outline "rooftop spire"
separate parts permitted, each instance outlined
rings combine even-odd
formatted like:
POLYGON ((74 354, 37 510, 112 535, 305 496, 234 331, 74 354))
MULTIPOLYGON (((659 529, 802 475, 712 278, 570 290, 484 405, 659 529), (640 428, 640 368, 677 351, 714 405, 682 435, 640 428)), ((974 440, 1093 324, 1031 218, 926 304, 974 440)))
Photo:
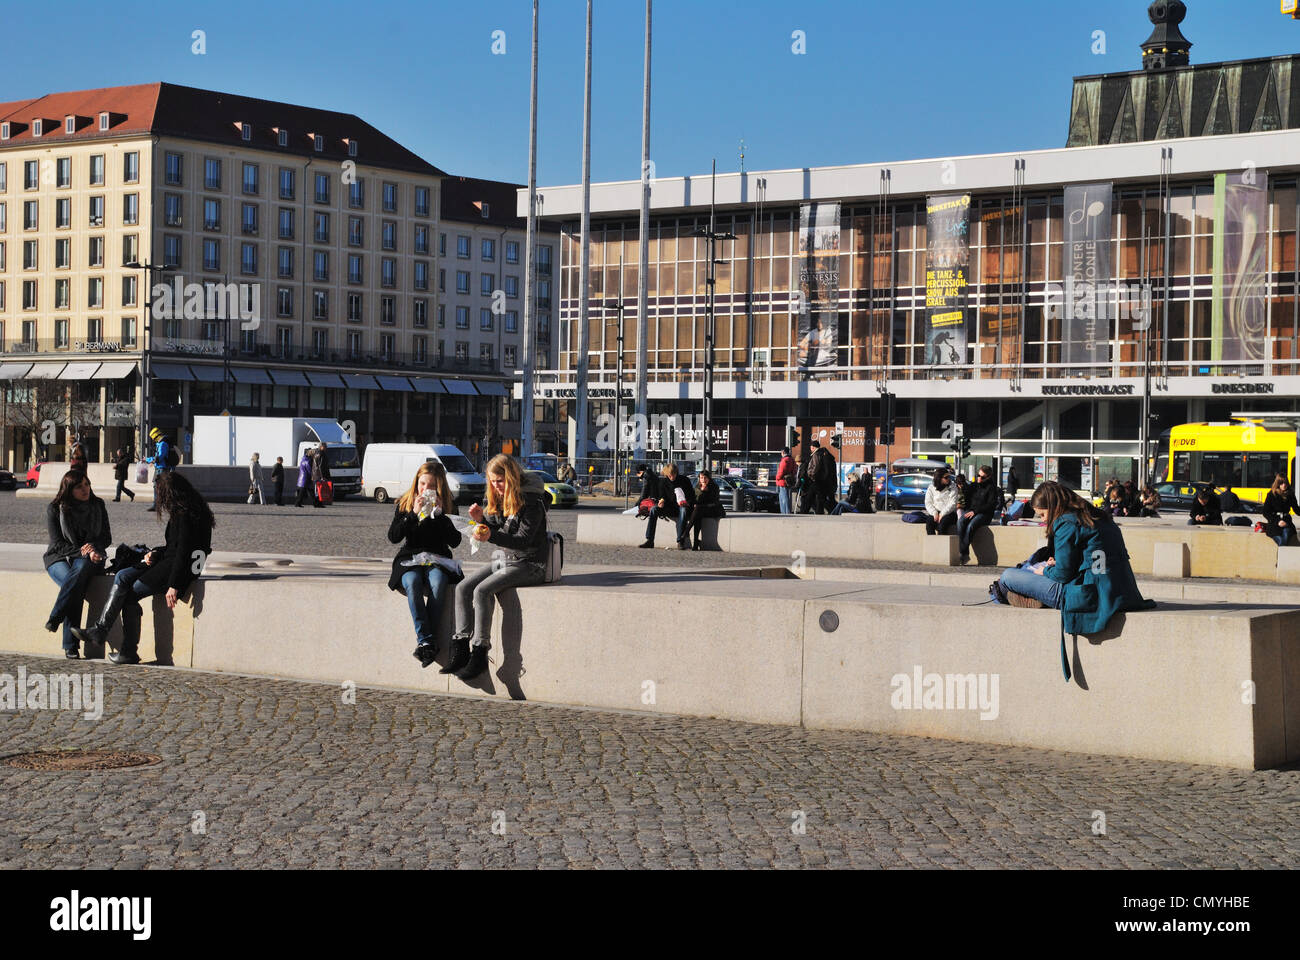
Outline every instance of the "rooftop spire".
POLYGON ((1189 52, 1192 45, 1183 35, 1178 27, 1187 14, 1186 4, 1180 0, 1157 0, 1148 7, 1148 17, 1155 26, 1149 38, 1142 45, 1144 70, 1159 70, 1188 65, 1190 61, 1189 52))

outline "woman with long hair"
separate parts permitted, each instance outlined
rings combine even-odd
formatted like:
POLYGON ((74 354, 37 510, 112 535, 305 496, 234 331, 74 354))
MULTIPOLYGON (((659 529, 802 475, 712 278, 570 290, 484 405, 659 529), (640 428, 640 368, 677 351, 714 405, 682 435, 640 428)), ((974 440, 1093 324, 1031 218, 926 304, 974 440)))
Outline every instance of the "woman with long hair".
POLYGON ((461 680, 472 680, 487 669, 493 610, 497 595, 505 590, 543 583, 548 546, 545 492, 532 474, 526 480, 518 462, 508 455, 499 454, 490 461, 485 472, 488 480, 486 510, 475 503, 468 509, 469 517, 475 524, 471 535, 477 542, 488 542, 502 548, 503 555, 464 579, 456 587, 455 600, 456 630, 450 642, 451 660, 440 673, 455 673, 461 680))
POLYGON ((416 632, 417 646, 413 654, 424 668, 433 663, 437 650, 436 631, 447 586, 463 579, 458 565, 451 561, 453 549, 461 544, 462 537, 448 517, 457 512, 443 465, 436 461, 427 461, 419 468, 408 491, 398 499, 388 533, 389 543, 402 544, 394 559, 388 585, 391 590, 405 594, 416 632))
POLYGON ((725 515, 725 510, 721 502, 719 489, 709 470, 700 470, 698 476, 698 486, 695 492, 695 504, 691 510, 687 525, 687 535, 691 541, 691 548, 695 551, 701 550, 701 542, 704 519, 722 519, 725 515))
POLYGON ((103 572, 106 553, 112 539, 106 503, 93 494, 88 477, 83 471, 69 470, 63 475, 58 492, 46 509, 48 544, 43 559, 47 573, 60 588, 44 628, 55 633, 62 626, 63 649, 68 659, 80 659, 78 640, 74 632, 80 625, 85 593, 93 577, 103 572))
POLYGON ((1264 516, 1264 531, 1282 547, 1297 535, 1291 516, 1292 512, 1300 516, 1300 511, 1295 494, 1285 476, 1277 473, 1269 491, 1264 500, 1261 511, 1264 516))
POLYGON ((81 443, 75 443, 72 448, 70 454, 70 469, 80 471, 83 473, 87 473, 88 459, 84 447, 81 443))
POLYGON ((129 567, 118 572, 104 608, 95 624, 86 630, 72 630, 82 642, 103 644, 120 613, 123 621, 123 639, 119 651, 108 656, 114 664, 137 664, 142 613, 140 599, 164 592, 168 608, 173 609, 200 574, 211 552, 211 534, 216 521, 209 506, 202 496, 184 476, 174 471, 166 471, 157 476, 155 497, 159 520, 166 516, 165 545, 151 550, 145 555, 142 566, 129 567))
POLYGON ((1116 612, 1149 609, 1155 604, 1143 598, 1138 590, 1120 529, 1109 516, 1077 495, 1071 488, 1057 481, 1047 481, 1036 490, 1030 502, 1038 517, 1047 523, 1050 556, 1036 563, 1032 560, 1004 572, 999 581, 1001 588, 994 596, 1017 606, 1044 606, 1063 610, 1063 629, 1074 634, 1095 634, 1101 632, 1116 612))

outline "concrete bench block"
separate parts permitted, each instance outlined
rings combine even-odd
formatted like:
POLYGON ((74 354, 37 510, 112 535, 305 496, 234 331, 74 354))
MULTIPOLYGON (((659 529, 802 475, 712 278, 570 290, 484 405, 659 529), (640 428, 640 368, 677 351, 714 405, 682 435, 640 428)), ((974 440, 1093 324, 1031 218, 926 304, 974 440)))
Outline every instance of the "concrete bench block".
POLYGON ((1289 546, 1284 548, 1279 548, 1277 562, 1277 578, 1279 582, 1293 584, 1300 584, 1300 547, 1289 546))
POLYGON ((1153 545, 1152 575, 1159 577, 1174 579, 1189 578, 1191 571, 1191 558, 1189 546, 1185 543, 1175 542, 1160 542, 1153 545))
POLYGON ((926 565, 953 566, 957 564, 958 558, 958 538, 950 535, 926 536, 923 542, 921 562, 926 565))

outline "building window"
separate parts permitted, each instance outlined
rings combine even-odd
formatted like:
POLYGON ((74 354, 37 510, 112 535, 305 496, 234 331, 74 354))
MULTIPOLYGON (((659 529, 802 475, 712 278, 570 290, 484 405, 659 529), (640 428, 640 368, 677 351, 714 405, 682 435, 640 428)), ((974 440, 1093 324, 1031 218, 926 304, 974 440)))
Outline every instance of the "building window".
POLYGON ((313 275, 315 280, 319 282, 325 282, 329 280, 329 256, 328 252, 322 251, 314 251, 314 264, 313 275))
POLYGON ((135 183, 139 181, 139 153, 134 151, 123 153, 123 182, 128 183, 135 183))
MULTIPOLYGON (((222 338, 223 330, 223 324, 216 321, 204 321, 201 326, 200 331, 201 340, 211 342, 215 342, 222 338)), ((205 283, 205 294, 211 291, 212 285, 205 283)))
POLYGON ((65 278, 60 278, 55 281, 55 309, 68 309, 70 305, 70 281, 65 278))
POLYGON ((56 349, 63 349, 68 347, 70 342, 69 333, 69 321, 65 318, 59 318, 55 320, 55 341, 54 345, 56 349))
MULTIPOLYGON (((70 254, 71 240, 67 238, 61 238, 55 240, 55 268, 70 268, 70 254)), ((5 244, 0 241, 0 272, 5 269, 5 244)))
POLYGON ((549 246, 538 246, 536 260, 537 273, 542 276, 549 276, 552 271, 552 248, 549 246))
POLYGON ((66 197, 61 197, 56 200, 56 228, 69 228, 71 225, 71 199, 66 197))
POLYGON ((315 202, 327 204, 330 202, 330 176, 318 172, 315 176, 315 202))
POLYGON ((504 278, 504 292, 508 298, 517 298, 519 290, 519 277, 507 274, 504 278))
POLYGON ((97 236, 89 238, 88 247, 88 267, 102 267, 104 262, 104 238, 97 236))
POLYGON ((0 202, 0 232, 3 232, 7 230, 7 204, 3 202, 0 202))
POLYGON ((391 333, 385 333, 380 335, 380 349, 381 359, 387 362, 392 362, 395 356, 395 335, 391 333))
POLYGON ((363 337, 361 333, 357 331, 349 331, 347 334, 347 355, 349 360, 355 360, 360 358, 363 352, 363 337))
POLYGON ((353 254, 348 255, 348 282, 351 284, 361 284, 363 281, 363 255, 353 254))
POLYGON ((242 173, 243 177, 242 184, 243 193, 251 195, 257 195, 260 189, 259 178, 260 169, 258 164, 245 162, 242 166, 242 173))
POLYGON ((518 333, 518 315, 517 311, 508 311, 505 313, 504 328, 504 333, 518 333))
POLYGON ((317 212, 314 216, 314 241, 317 243, 329 243, 329 213, 317 212))
POLYGON ((493 344, 489 343, 480 343, 480 364, 483 369, 488 370, 493 369, 493 344))
POLYGON ((381 263, 381 285, 385 287, 394 287, 397 285, 396 272, 396 261, 392 258, 382 258, 381 263))
POLYGON ((323 136, 318 134, 313 136, 313 144, 315 152, 323 152, 324 146, 324 140, 323 136))
POLYGON ((203 269, 207 271, 216 271, 220 270, 221 255, 221 241, 216 239, 211 239, 205 238, 203 242, 203 269))
POLYGON ((420 328, 427 328, 427 319, 428 301, 423 298, 417 298, 413 300, 413 326, 420 328))
POLYGON ((295 180, 296 171, 289 168, 280 168, 279 175, 279 198, 285 200, 291 200, 295 199, 295 180))
POLYGON ((429 226, 424 224, 416 224, 414 230, 414 241, 413 245, 415 254, 423 254, 427 255, 429 252, 429 226))
POLYGON ((105 181, 105 155, 91 155, 90 161, 89 186, 102 186, 105 181))
POLYGON ((414 264, 413 277, 413 285, 415 290, 420 291, 427 291, 429 286, 428 281, 428 263, 423 261, 416 261, 414 264))
POLYGON ((482 296, 492 296, 495 289, 495 274, 481 274, 480 292, 482 296))
POLYGON ((445 269, 438 269, 438 289, 440 293, 446 293, 445 274, 445 269))
POLYGON ((392 221, 383 221, 381 231, 381 245, 384 250, 396 250, 396 224, 392 221))
POLYGON ((456 282, 456 293, 468 295, 470 291, 470 273, 467 271, 457 271, 456 282))
POLYGON ((277 316, 287 318, 293 316, 293 288, 289 287, 277 287, 277 316))
POLYGON ((328 320, 328 292, 320 290, 313 290, 313 319, 321 321, 328 320))
POLYGON ((457 236, 457 257, 463 259, 468 259, 470 256, 470 238, 467 236, 457 236))
POLYGON ((122 265, 127 265, 138 262, 139 250, 139 239, 138 235, 133 234, 131 235, 124 235, 122 239, 122 265))
POLYGON ((277 328, 277 340, 278 356, 286 358, 291 356, 293 352, 293 331, 292 327, 282 326, 277 328))
POLYGON ((278 146, 283 147, 287 147, 289 144, 289 133, 287 129, 283 128, 277 128, 277 138, 278 146))
POLYGON ((279 225, 278 234, 281 239, 293 239, 295 234, 295 211, 290 208, 279 208, 279 225))
POLYGON ((516 241, 506 241, 505 246, 505 258, 507 263, 519 263, 519 243, 516 241))
POLYGON ((37 281, 33 280, 23 281, 23 310, 33 310, 37 309, 38 295, 37 281))
POLYGON ((357 179, 349 184, 349 206, 355 208, 364 208, 364 179, 357 179))
POLYGON ((221 160, 217 158, 205 158, 204 165, 204 189, 216 191, 221 189, 221 160))
POLYGON ((491 309, 487 308, 480 308, 480 329, 483 331, 491 331, 494 327, 493 315, 491 309))
POLYGON ((39 189, 39 160, 30 160, 24 162, 24 190, 31 191, 39 189))
POLYGON ((38 256, 39 245, 37 240, 23 241, 23 270, 35 270, 39 269, 38 256))
POLYGON ((445 328, 445 304, 439 304, 437 310, 437 326, 440 328, 445 328))
POLYGON ((349 293, 347 299, 347 320, 350 322, 363 322, 363 295, 359 293, 349 293))
POLYGON ((350 246, 364 246, 364 218, 360 217, 349 217, 348 242, 350 246))
POLYGON ((396 321, 395 298, 391 296, 383 296, 381 299, 381 308, 380 323, 386 325, 393 325, 396 321))
POLYGON ((105 201, 103 196, 91 196, 89 199, 89 209, 88 222, 91 227, 102 227, 104 224, 104 207, 105 201))
POLYGON ((281 278, 292 278, 294 274, 294 252, 292 248, 282 246, 278 248, 278 276, 281 278))
POLYGON ((486 238, 481 241, 481 260, 488 262, 494 262, 496 255, 495 239, 486 238))
POLYGON ((216 199, 204 198, 204 221, 203 226, 204 230, 215 231, 220 231, 221 227, 221 201, 216 199))
POLYGON ((136 318, 132 317, 121 317, 121 346, 131 348, 136 347, 137 336, 136 332, 137 328, 136 318))
POLYGON ((251 124, 245 122, 240 123, 241 139, 246 142, 251 142, 253 129, 251 124))
POLYGON ((69 188, 71 185, 71 157, 62 157, 57 159, 56 164, 56 185, 60 188, 69 188))
POLYGON ((431 213, 430 202, 430 189, 427 187, 416 187, 414 195, 415 216, 428 217, 431 213))
POLYGON ((397 208, 397 185, 392 183, 384 183, 382 190, 382 207, 385 212, 396 212, 397 208))
POLYGON ((39 219, 39 212, 38 201, 24 201, 24 230, 34 230, 38 229, 39 219))
POLYGON ((133 275, 122 276, 122 299, 121 306, 126 307, 133 307, 137 305, 137 286, 138 278, 133 275))
POLYGON ((455 345, 455 360, 457 365, 463 366, 468 364, 469 354, 469 343, 466 341, 457 341, 455 345))
POLYGON ((0 161, 0 193, 3 193, 7 191, 7 162, 0 161))
POLYGON ((544 280, 538 279, 536 286, 536 303, 539 308, 551 308, 551 285, 549 280, 544 280))
POLYGON ((183 226, 182 205, 182 199, 180 195, 174 194, 164 194, 164 225, 177 227, 183 226))
POLYGON ((258 208, 257 204, 243 203, 242 208, 241 229, 243 234, 252 234, 254 235, 258 233, 258 208))
POLYGON ((181 252, 182 246, 180 237, 176 235, 164 235, 163 242, 163 265, 171 267, 181 267, 181 252))
POLYGON ((245 275, 256 275, 258 271, 257 245, 254 243, 243 243, 241 246, 241 273, 245 275))
POLYGON ((357 140, 353 139, 347 140, 348 146, 348 155, 355 158, 358 154, 359 145, 357 140))
POLYGON ((537 338, 540 340, 550 340, 550 318, 549 314, 539 313, 537 319, 537 338))
POLYGON ((513 372, 516 367, 516 347, 512 345, 505 345, 503 348, 503 361, 505 372, 513 372))
POLYGON ((328 330, 324 329, 313 329, 312 334, 312 356, 316 358, 322 358, 328 354, 328 330))
POLYGON ((438 243, 438 254, 441 258, 446 256, 446 233, 440 233, 438 243))
POLYGON ((170 185, 183 185, 183 157, 180 153, 166 152, 165 157, 165 184, 170 185))
POLYGON ((103 304, 103 279, 99 277, 93 277, 88 279, 87 297, 87 308, 102 308, 103 304))
POLYGON ((427 338, 422 336, 417 336, 412 338, 412 359, 415 364, 422 366, 427 363, 427 338))
POLYGON ((456 306, 456 329, 469 329, 469 308, 466 306, 456 306))

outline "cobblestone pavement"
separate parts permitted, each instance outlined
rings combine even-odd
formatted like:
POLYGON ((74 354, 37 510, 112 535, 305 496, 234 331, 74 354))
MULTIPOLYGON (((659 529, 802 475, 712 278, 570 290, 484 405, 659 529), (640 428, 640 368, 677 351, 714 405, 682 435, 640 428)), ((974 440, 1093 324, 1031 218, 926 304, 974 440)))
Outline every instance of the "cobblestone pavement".
POLYGON ((0 713, 1 755, 36 749, 107 746, 162 755, 158 766, 121 771, 44 773, 0 766, 0 868, 27 867, 1121 867, 1300 867, 1300 770, 1249 772, 927 740, 582 710, 360 688, 351 706, 334 686, 3 655, 0 673, 104 671, 107 692, 100 722, 51 710, 0 713))

